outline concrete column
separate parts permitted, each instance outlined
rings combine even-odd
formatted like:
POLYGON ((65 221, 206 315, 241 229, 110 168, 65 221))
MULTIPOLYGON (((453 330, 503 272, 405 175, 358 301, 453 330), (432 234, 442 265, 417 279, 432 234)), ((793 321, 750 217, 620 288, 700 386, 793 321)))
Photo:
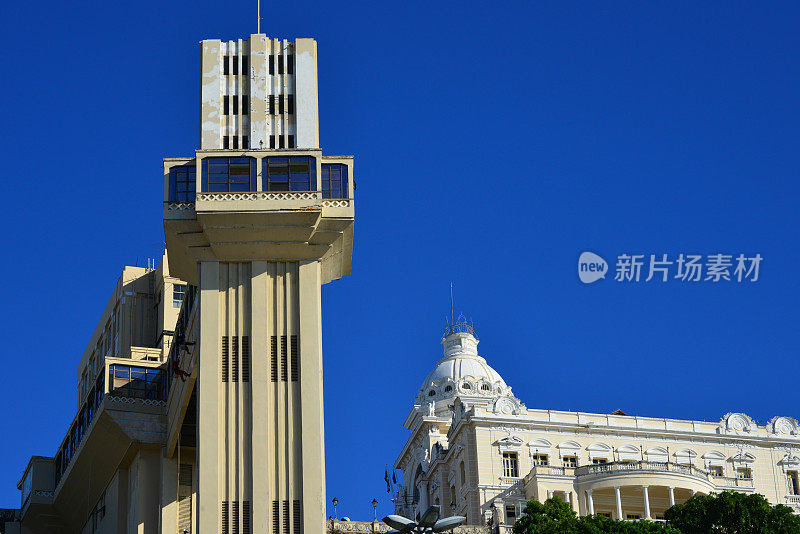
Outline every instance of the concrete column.
POLYGON ((219 437, 221 433, 218 402, 220 369, 219 368, 219 262, 200 262, 199 304, 200 308, 199 351, 197 389, 197 455, 198 483, 197 487, 198 505, 195 514, 195 524, 215 528, 219 525, 220 491, 219 437))
MULTIPOLYGON (((254 261, 252 265, 251 300, 251 379, 253 412, 255 415, 252 419, 252 453, 254 473, 261 474, 252 477, 252 533, 267 533, 271 500, 279 499, 274 490, 274 475, 270 477, 270 458, 275 458, 274 450, 270 456, 272 444, 268 428, 268 418, 263 415, 271 409, 275 410, 273 400, 269 395, 270 376, 269 365, 269 352, 268 341, 270 333, 267 328, 272 302, 268 300, 268 285, 274 281, 269 278, 267 261, 254 261)), ((262 73, 267 60, 263 56, 255 60, 251 48, 251 63, 255 66, 257 61, 262 73)), ((265 47, 265 38, 263 34, 258 41, 251 37, 251 46, 255 42, 260 42, 259 47, 265 47)), ((251 102, 257 101, 256 97, 251 96, 251 102)), ((251 122, 254 118, 255 112, 251 112, 251 122)))
POLYGON ((674 487, 669 487, 669 498, 670 506, 674 506, 675 504, 675 498, 674 491, 674 487))
POLYGON ((587 502, 589 515, 594 515, 594 507, 592 494, 592 490, 586 490, 587 496, 587 502))
POLYGON ((320 261, 306 261, 299 264, 299 280, 300 380, 302 443, 303 532, 309 533, 317 532, 325 520, 325 479, 322 346, 321 317, 321 284, 320 261))
POLYGON ((648 487, 650 487, 646 485, 642 485, 644 499, 645 517, 647 519, 651 519, 650 505, 649 498, 648 487))
POLYGON ((616 503, 617 519, 621 520, 623 519, 620 489, 619 485, 614 487, 616 503))

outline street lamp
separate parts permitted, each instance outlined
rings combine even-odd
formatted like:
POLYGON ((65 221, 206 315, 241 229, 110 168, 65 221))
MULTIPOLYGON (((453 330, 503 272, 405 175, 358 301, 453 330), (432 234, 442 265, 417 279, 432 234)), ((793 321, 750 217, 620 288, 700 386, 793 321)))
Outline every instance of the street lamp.
POLYGON ((422 515, 418 522, 403 517, 398 515, 390 515, 382 519, 384 522, 394 529, 387 532, 386 534, 430 534, 443 532, 451 530, 458 526, 463 525, 466 521, 466 517, 460 516, 452 516, 447 518, 439 519, 440 511, 439 506, 435 505, 428 508, 422 515))
POLYGON ((334 505, 334 520, 338 520, 337 511, 338 500, 335 496, 332 500, 332 504, 334 505))
POLYGON ((374 500, 373 498, 372 503, 374 510, 374 522, 377 522, 377 508, 378 502, 375 498, 374 500))

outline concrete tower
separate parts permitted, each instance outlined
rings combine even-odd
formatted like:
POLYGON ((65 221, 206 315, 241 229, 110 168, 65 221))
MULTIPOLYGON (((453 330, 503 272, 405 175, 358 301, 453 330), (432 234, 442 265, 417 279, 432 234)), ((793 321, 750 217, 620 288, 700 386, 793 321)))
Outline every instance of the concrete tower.
POLYGON ((163 216, 171 273, 199 289, 193 328, 176 337, 195 362, 181 393, 170 396, 167 456, 174 453, 190 419, 196 426, 194 489, 198 498, 193 521, 199 533, 315 533, 324 530, 325 485, 321 321, 321 285, 350 274, 354 217, 352 156, 324 157, 318 146, 316 43, 312 38, 287 42, 252 34, 247 41, 201 41, 200 147, 192 157, 164 159, 165 199, 163 216))

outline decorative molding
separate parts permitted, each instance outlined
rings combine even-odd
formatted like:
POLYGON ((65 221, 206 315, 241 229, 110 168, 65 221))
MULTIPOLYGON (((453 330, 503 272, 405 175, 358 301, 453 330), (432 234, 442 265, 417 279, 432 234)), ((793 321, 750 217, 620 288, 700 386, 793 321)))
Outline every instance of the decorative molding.
POLYGON ((797 435, 800 426, 794 418, 783 416, 776 416, 771 419, 767 426, 768 431, 771 433, 783 435, 797 435))
POLYGON ((729 433, 749 433, 757 429, 757 425, 753 421, 748 415, 741 413, 727 413, 720 422, 719 428, 722 432, 729 433))

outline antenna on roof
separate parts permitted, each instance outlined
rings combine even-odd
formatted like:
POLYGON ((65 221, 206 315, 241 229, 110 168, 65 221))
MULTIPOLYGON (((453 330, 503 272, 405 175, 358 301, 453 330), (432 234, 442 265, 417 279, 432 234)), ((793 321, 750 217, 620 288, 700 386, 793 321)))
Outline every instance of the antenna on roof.
POLYGON ((257 18, 258 16, 257 25, 257 34, 260 34, 260 23, 261 19, 260 12, 260 0, 257 0, 257 18))
POLYGON ((453 288, 453 284, 451 281, 450 286, 450 295, 451 313, 450 320, 451 326, 454 322, 454 307, 453 288))

